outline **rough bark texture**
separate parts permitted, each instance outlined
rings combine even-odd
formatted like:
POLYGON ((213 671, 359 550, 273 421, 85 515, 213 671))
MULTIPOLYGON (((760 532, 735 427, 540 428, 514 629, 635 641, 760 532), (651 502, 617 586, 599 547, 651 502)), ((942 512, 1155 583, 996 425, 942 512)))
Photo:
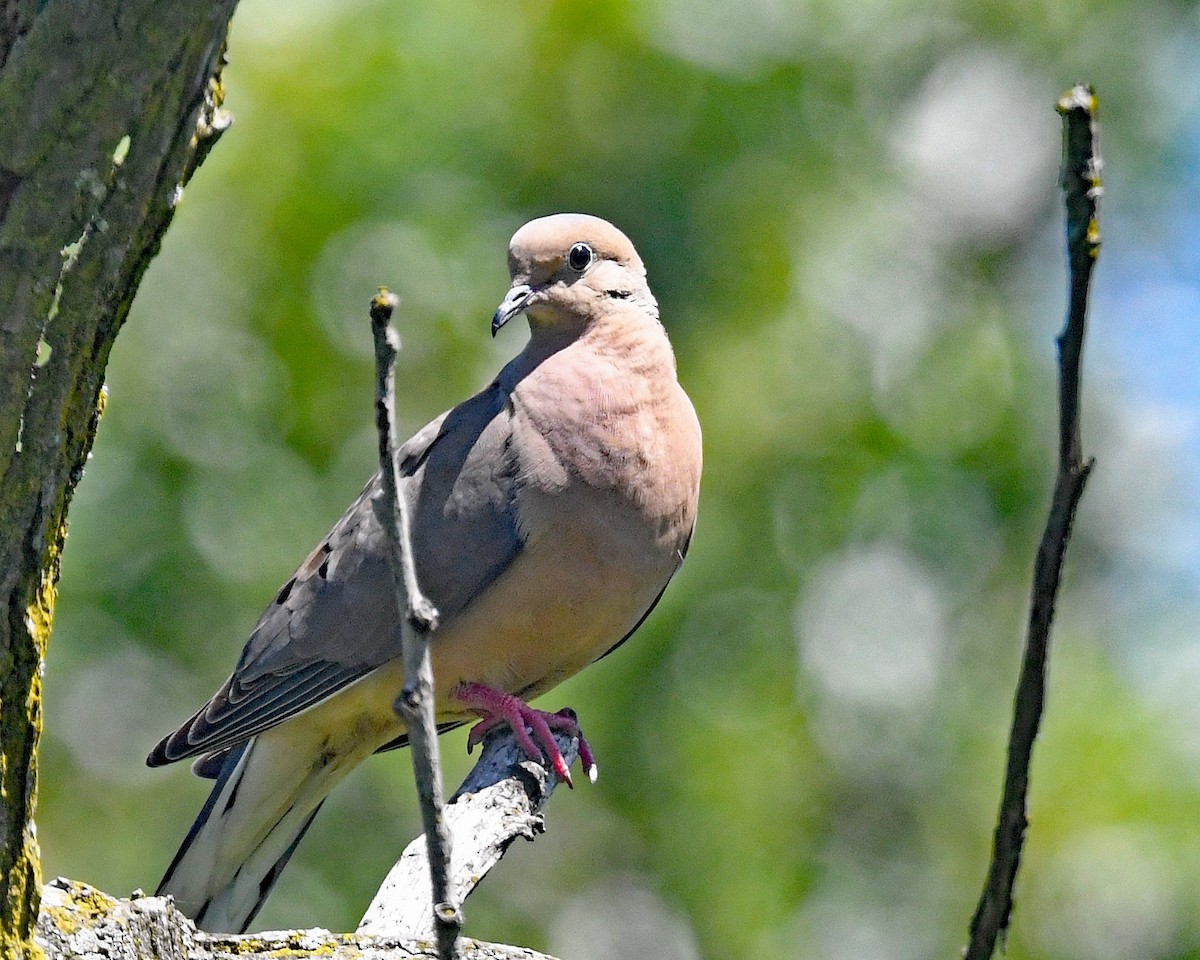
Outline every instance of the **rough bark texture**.
MULTIPOLYGON (((45 886, 36 933, 37 943, 49 960, 206 960, 230 957, 287 957, 390 958, 438 958, 434 928, 427 844, 422 836, 411 843, 385 881, 355 934, 333 934, 320 929, 243 935, 201 933, 166 897, 145 897, 117 900, 84 884, 60 878, 45 886)), ((458 903, 465 899, 519 836, 531 840, 545 830, 541 810, 559 782, 552 772, 526 758, 511 733, 496 733, 486 738, 481 758, 445 809, 453 850, 451 880, 458 903)), ((523 948, 491 944, 459 937, 458 944, 461 960, 555 960, 523 948)), ((578 741, 561 733, 555 737, 569 763, 577 756, 578 741)))
POLYGON ((235 0, 121 0, 107 5, 72 0, 0 0, 0 604, 0 950, 5 958, 29 954, 40 888, 33 820, 37 782, 36 753, 41 722, 40 670, 49 634, 68 503, 90 449, 100 411, 106 361, 142 274, 158 246, 184 184, 225 122, 220 112, 220 58, 235 0))
MULTIPOLYGON (((84 884, 58 879, 45 887, 42 913, 37 926, 37 941, 48 957, 87 960, 230 960, 251 958, 301 960, 395 960, 438 957, 431 940, 401 940, 357 934, 335 934, 319 929, 239 936, 202 933, 176 909, 168 898, 148 897, 132 900, 114 900, 84 884)), ((462 960, 554 960, 534 951, 461 938, 462 960)))

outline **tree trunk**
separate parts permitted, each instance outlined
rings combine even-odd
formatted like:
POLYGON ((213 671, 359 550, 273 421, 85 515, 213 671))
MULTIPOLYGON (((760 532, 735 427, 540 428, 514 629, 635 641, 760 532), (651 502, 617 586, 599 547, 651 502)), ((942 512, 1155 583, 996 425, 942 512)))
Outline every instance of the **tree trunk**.
POLYGON ((68 504, 88 455, 102 407, 105 363, 143 273, 161 241, 185 183, 228 120, 220 110, 222 49, 235 0, 119 0, 111 5, 67 0, 0 0, 0 603, 0 949, 6 958, 30 954, 41 886, 33 821, 37 784, 36 756, 41 722, 40 673, 50 629, 68 504))

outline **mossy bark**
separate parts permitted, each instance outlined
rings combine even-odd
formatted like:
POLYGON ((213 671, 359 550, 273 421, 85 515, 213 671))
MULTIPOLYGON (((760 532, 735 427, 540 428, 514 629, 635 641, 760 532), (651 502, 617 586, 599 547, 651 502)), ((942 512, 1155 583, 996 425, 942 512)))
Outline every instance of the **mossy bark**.
POLYGON ((55 589, 70 497, 84 467, 99 419, 106 361, 144 270, 157 249, 186 181, 222 127, 220 73, 225 35, 236 0, 120 0, 106 5, 62 0, 0 0, 0 603, 0 950, 5 958, 31 955, 41 885, 33 820, 37 788, 37 747, 41 724, 40 672, 53 619, 55 589))
MULTIPOLYGON (((355 934, 335 934, 319 929, 273 932, 240 936, 199 932, 174 906, 170 898, 148 897, 117 901, 86 885, 59 879, 47 885, 45 903, 38 925, 38 935, 47 956, 55 960, 104 957, 108 960, 437 960, 437 949, 431 941, 355 934)), ((556 960, 531 950, 462 938, 460 960, 556 960)))

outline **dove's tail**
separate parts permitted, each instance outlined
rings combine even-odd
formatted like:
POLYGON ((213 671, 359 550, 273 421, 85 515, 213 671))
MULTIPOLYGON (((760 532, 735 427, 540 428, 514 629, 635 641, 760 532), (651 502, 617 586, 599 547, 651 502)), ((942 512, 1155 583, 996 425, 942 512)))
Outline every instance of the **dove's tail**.
POLYGON ((243 933, 258 912, 330 790, 370 752, 370 747, 339 752, 320 742, 298 743, 314 728, 290 722, 264 732, 228 752, 209 797, 158 887, 158 895, 172 894, 179 909, 204 931, 243 933))

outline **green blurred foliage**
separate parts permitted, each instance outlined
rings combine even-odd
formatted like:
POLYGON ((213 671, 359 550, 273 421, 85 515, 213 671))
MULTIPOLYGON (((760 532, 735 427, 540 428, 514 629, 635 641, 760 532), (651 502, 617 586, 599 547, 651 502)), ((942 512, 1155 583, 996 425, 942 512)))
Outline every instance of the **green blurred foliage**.
MULTIPOLYGON (((402 294, 401 421, 413 429, 483 384, 520 345, 519 323, 491 341, 487 321, 506 288, 505 242, 526 218, 560 210, 596 212, 623 227, 641 250, 706 434, 702 516, 688 564, 636 640, 545 699, 578 708, 601 760, 601 782, 554 799, 546 838, 511 855, 467 907, 469 934, 557 952, 566 957, 910 958, 953 955, 963 943, 989 850, 1033 553, 1047 499, 1055 438, 1052 337, 1062 311, 1055 96, 1081 76, 1100 87, 1114 224, 1155 202, 1147 184, 1175 176, 1171 59, 1198 30, 1193 8, 1169 0, 706 3, 699 0, 432 2, 245 0, 234 22, 226 78, 236 123, 193 181, 111 358, 108 411, 75 504, 46 683, 47 719, 39 826, 47 867, 118 893, 153 888, 207 791, 185 768, 146 771, 143 755, 224 679, 264 604, 357 492, 375 463, 367 301, 380 283, 402 294)), ((1138 444, 1114 373, 1089 376, 1085 439, 1111 477, 1131 476, 1164 496, 1139 500, 1099 477, 1084 502, 1057 626, 1047 727, 1035 757, 1030 837, 1008 956, 1015 959, 1200 956, 1200 750, 1172 706, 1188 695, 1154 684, 1146 639, 1189 640, 1197 621, 1192 582, 1155 551, 1153 531, 1174 508, 1171 464, 1138 444)), ((374 759, 334 793, 260 919, 264 926, 352 928, 393 858, 418 828, 406 754, 374 759)), ((451 781, 468 769, 461 731, 443 740, 451 781)), ((1119 229, 1104 258, 1120 257, 1119 229)))

